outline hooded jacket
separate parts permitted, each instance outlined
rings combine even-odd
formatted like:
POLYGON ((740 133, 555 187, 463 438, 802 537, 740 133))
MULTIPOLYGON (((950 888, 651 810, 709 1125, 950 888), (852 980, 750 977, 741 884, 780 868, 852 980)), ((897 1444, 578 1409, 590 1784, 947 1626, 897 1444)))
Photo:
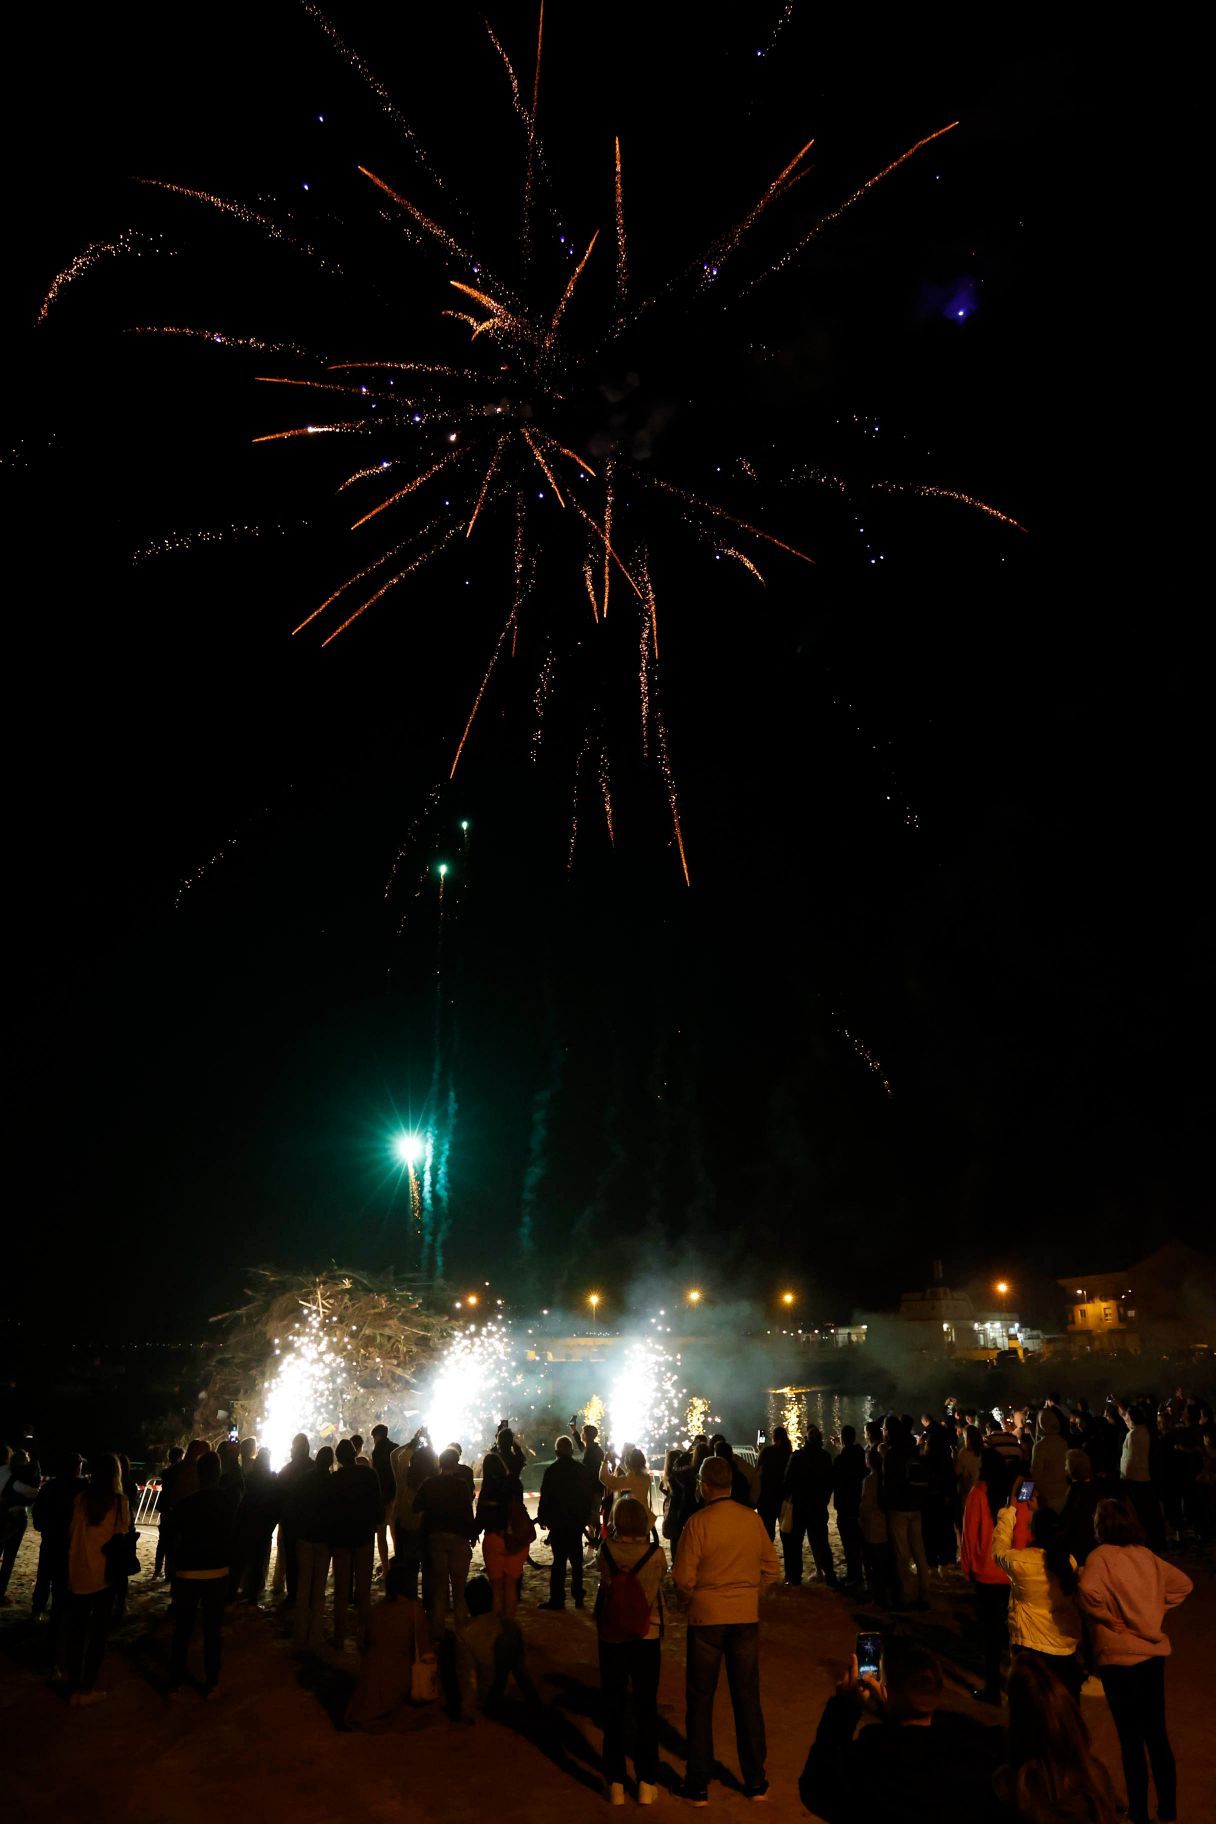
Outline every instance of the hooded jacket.
POLYGON ((991 1557, 1008 1574, 1012 1587, 1009 1614, 1010 1644, 1026 1647, 1045 1654, 1064 1657, 1074 1654, 1081 1637, 1080 1615, 1072 1596, 1065 1593, 1054 1575, 1048 1569, 1042 1548, 1034 1547, 1019 1548, 1012 1543, 1017 1514, 1013 1505, 1002 1508, 992 1532, 991 1557))
POLYGON ((1184 1600, 1193 1588, 1191 1580, 1181 1571, 1143 1546, 1098 1545, 1089 1555, 1081 1573, 1078 1596, 1089 1621, 1097 1665, 1132 1665, 1149 1658, 1169 1656, 1172 1645, 1163 1630, 1164 1613, 1184 1600))

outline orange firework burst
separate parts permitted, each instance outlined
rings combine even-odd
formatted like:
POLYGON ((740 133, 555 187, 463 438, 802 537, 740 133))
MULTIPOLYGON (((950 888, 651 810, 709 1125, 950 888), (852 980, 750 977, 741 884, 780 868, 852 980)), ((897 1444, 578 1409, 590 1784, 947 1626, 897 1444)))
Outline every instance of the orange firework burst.
MULTIPOLYGON (((756 559, 763 555, 772 581, 814 562, 801 521, 770 513, 756 453, 731 449, 683 480, 662 473, 663 440, 637 428, 664 422, 666 399, 619 403, 635 387, 634 336, 671 334, 669 304, 704 312, 706 288, 714 287, 714 339, 735 302, 788 267, 822 232, 958 122, 929 131, 820 216, 777 256, 750 252, 764 235, 777 235, 789 193, 807 179, 814 142, 805 126, 787 139, 781 165, 748 178, 729 223, 695 262, 646 270, 644 236, 627 237, 621 138, 611 133, 589 152, 579 235, 560 233, 540 131, 540 103, 554 77, 545 72, 545 0, 516 66, 494 26, 477 27, 476 47, 490 46, 520 186, 504 265, 492 270, 473 208, 460 205, 392 95, 311 0, 303 7, 399 137, 407 157, 352 164, 346 176, 372 231, 392 246, 394 276, 404 248, 415 265, 407 320, 425 326, 417 348, 368 347, 362 315, 351 346, 315 356, 294 342, 178 324, 136 326, 130 334, 208 342, 285 370, 251 376, 257 383, 344 395, 327 406, 362 415, 280 428, 254 436, 256 445, 352 436, 376 440, 352 471, 350 451, 323 474, 329 496, 383 476, 392 491, 341 529, 386 547, 336 563, 319 606, 296 611, 293 635, 312 630, 326 649, 442 554, 493 538, 515 504, 512 596, 485 626, 480 680, 458 741, 449 729, 450 777, 455 776, 488 693, 540 668, 531 759, 537 760, 550 695, 570 677, 586 683, 571 816, 570 865, 578 832, 578 775, 593 766, 611 845, 630 805, 604 706, 620 682, 632 693, 636 627, 642 756, 666 802, 681 878, 692 882, 661 688, 656 575, 665 593, 664 667, 683 632, 682 602, 701 600, 702 545, 766 584, 756 559), (401 504, 408 535, 388 544, 382 514, 401 504), (749 256, 755 260, 747 280, 733 277, 749 256), (599 249, 602 222, 612 253, 599 249)), ((305 240, 295 220, 201 188, 153 177, 136 180, 198 217, 196 206, 258 235, 333 277, 344 271, 328 250, 337 213, 328 207, 305 240)), ((130 231, 86 248, 54 278, 37 316, 42 322, 65 287, 104 261, 154 244, 130 231)), ((1019 533, 1026 529, 996 506, 934 483, 877 482, 874 489, 960 503, 1019 533)), ((844 479, 800 461, 797 478, 844 495, 844 479)), ((642 374, 670 369, 671 339, 635 363, 642 374)), ((644 186, 629 144, 630 217, 644 186)), ((299 449, 283 459, 322 467, 333 453, 299 449)), ((791 13, 787 3, 761 56, 773 50, 791 13)), ((561 8, 550 16, 551 32, 564 29, 561 8)), ((567 730, 566 764, 578 738, 567 730)), ((545 733, 545 762, 558 740, 545 733)))

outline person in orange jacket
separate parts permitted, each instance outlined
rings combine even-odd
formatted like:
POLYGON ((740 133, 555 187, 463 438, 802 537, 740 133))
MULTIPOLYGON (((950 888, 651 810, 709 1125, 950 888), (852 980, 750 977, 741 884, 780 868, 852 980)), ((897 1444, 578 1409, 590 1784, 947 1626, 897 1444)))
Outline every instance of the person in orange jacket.
POLYGON ((969 1491, 964 1508, 961 1535, 961 1564, 972 1586, 984 1658, 984 1684, 972 1694, 980 1701, 997 1706, 1001 1702, 1000 1666, 1008 1638, 1008 1610, 1010 1579, 989 1556, 995 1521, 1008 1496, 1010 1469, 997 1450, 985 1449, 980 1454, 979 1479, 969 1491))

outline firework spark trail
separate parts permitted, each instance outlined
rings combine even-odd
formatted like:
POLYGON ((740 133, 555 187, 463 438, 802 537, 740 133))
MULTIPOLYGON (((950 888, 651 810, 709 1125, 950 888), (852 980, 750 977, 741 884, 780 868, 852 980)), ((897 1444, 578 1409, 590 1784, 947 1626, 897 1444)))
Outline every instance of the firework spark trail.
POLYGON ((339 485, 336 492, 340 493, 346 490, 352 485, 364 479, 385 474, 397 465, 387 458, 377 463, 357 470, 343 480, 339 485))
POLYGON ((659 649, 657 625, 657 601, 647 562, 643 567, 643 578, 645 586, 645 606, 643 642, 648 628, 655 664, 659 657, 659 649))
POLYGON ((36 324, 42 323, 63 290, 77 279, 83 276, 104 258, 138 253, 142 244, 152 245, 163 238, 145 236, 133 229, 125 229, 111 240, 91 243, 73 258, 54 278, 41 303, 35 319, 36 324))
POLYGON ((598 600, 595 589, 590 561, 586 560, 583 566, 583 576, 586 590, 595 622, 599 623, 599 609, 598 600))
POLYGON ((609 756, 606 745, 601 743, 599 755, 598 778, 611 847, 615 848, 615 838, 614 817, 611 790, 611 777, 609 756))
POLYGON ((604 547, 603 590, 601 606, 601 618, 606 620, 608 615, 611 569, 615 466, 613 458, 609 456, 606 463, 605 476, 606 481, 603 537, 604 547))
POLYGON ((456 529, 451 527, 432 548, 423 552, 394 576, 385 582, 364 602, 321 642, 322 647, 326 647, 334 641, 390 590, 430 561, 450 545, 456 535, 456 529))
POLYGON ((362 419, 353 421, 347 421, 324 424, 312 424, 286 429, 256 437, 250 441, 254 444, 258 444, 304 436, 328 433, 349 434, 368 431, 371 427, 372 420, 362 419))
POLYGON ((687 504, 713 517, 722 519, 766 541, 809 564, 815 564, 815 559, 771 534, 737 517, 718 505, 654 475, 643 475, 643 479, 650 485, 683 501, 687 504))
POLYGON ((126 328, 123 334, 195 339, 218 346, 274 354, 291 354, 306 359, 311 353, 301 345, 287 341, 272 341, 257 337, 233 335, 226 332, 198 327, 170 325, 138 325, 126 328))
POLYGON ((472 267, 477 267, 478 263, 474 256, 459 243, 451 233, 367 167, 358 165, 358 171, 406 212, 414 222, 441 245, 451 256, 472 267))
POLYGON ((682 832, 675 775, 671 760, 665 720, 663 716, 661 704, 656 694, 653 704, 653 716, 658 763, 666 788, 672 820, 674 834, 686 886, 692 886, 682 832))
POLYGON ((451 287, 480 303, 492 313, 488 321, 476 325, 475 335, 490 327, 497 327, 515 335, 523 340, 536 340, 524 319, 483 290, 458 280, 449 280, 451 287))
POLYGON ((744 553, 733 547, 717 547, 718 554, 734 559, 760 582, 762 586, 766 586, 766 580, 756 564, 744 553))
POLYGON ((366 566, 349 577, 296 627, 292 629, 292 637, 310 624, 349 588, 356 584, 432 532, 438 521, 433 520, 419 533, 413 535, 383 553, 366 566))
POLYGON ((290 234, 275 220, 238 201, 162 179, 137 177, 133 181, 141 185, 199 202, 262 232, 267 238, 294 249, 314 261, 325 271, 340 275, 343 269, 323 255, 309 243, 290 234))
POLYGON ((371 397, 402 406, 413 405, 414 401, 401 398, 391 393, 372 393, 368 387, 360 384, 345 384, 300 377, 253 375, 254 383, 301 387, 312 390, 322 390, 349 395, 371 397))
POLYGON ((596 473, 585 460, 574 451, 560 444, 552 436, 541 433, 546 444, 568 458, 584 473, 591 478, 595 479, 596 473))
POLYGON ((572 873, 575 861, 578 830, 581 776, 585 760, 589 759, 594 748, 589 725, 584 731, 583 739, 575 761, 571 807, 571 820, 566 869, 568 873, 572 873))
POLYGON ((549 698, 552 693, 557 669, 554 654, 550 650, 542 661, 533 695, 533 706, 535 721, 529 744, 529 758, 534 765, 538 762, 544 735, 544 720, 549 698))
POLYGON ((327 363, 327 371, 376 369, 401 371, 438 376, 467 382, 496 378, 480 371, 454 367, 449 365, 417 362, 379 360, 375 361, 358 360, 327 363))
POLYGON ((623 316, 627 306, 628 284, 628 259, 623 197, 620 136, 615 138, 615 167, 614 200, 616 242, 616 266, 615 301, 618 320, 623 316))
POLYGON ((744 217, 719 240, 704 257, 701 284, 706 286, 717 279, 724 264, 737 250, 745 237, 770 204, 790 186, 794 173, 816 142, 812 136, 799 150, 767 187, 744 217))
POLYGON ((608 557, 618 568, 640 600, 644 600, 643 591, 629 569, 612 546, 599 525, 587 512, 576 498, 572 498, 571 504, 589 528, 603 544, 608 557))
POLYGON ((544 27, 544 0, 540 0, 531 106, 528 119, 525 173, 522 202, 522 244, 523 264, 525 272, 531 267, 533 234, 532 221, 537 157, 539 96, 542 62, 544 27))
POLYGON ((874 490, 891 493, 908 493, 928 498, 943 499, 966 505, 973 509, 1029 536, 1028 528, 1006 513, 986 502, 962 492, 930 484, 890 481, 878 481, 870 484, 874 490))
POLYGON ((787 267, 824 229, 835 222, 870 191, 921 150, 961 124, 956 120, 917 141, 889 164, 867 180, 837 206, 818 219, 803 237, 761 273, 741 289, 739 296, 746 297, 761 283, 787 267))
POLYGON ((174 902, 174 909, 180 911, 186 895, 192 888, 198 884, 239 845, 239 838, 233 837, 228 839, 210 856, 195 868, 193 872, 180 880, 174 902))
POLYGON ((834 1013, 833 1015, 836 1031, 849 1045, 870 1071, 877 1076, 888 1099, 894 1096, 893 1088, 881 1062, 865 1043, 848 1028, 834 1013))
POLYGON ((189 551, 200 545, 228 542, 244 537, 259 538, 269 531, 284 537, 310 523, 302 521, 290 525, 276 524, 270 526, 233 524, 218 528, 198 528, 182 531, 173 531, 131 552, 128 561, 134 568, 153 558, 181 551, 189 551))
POLYGON ((449 451, 428 468, 416 476, 354 523, 350 529, 357 529, 398 501, 420 488, 435 475, 458 459, 460 451, 449 451))
POLYGON ((553 315, 545 340, 546 347, 551 343, 576 288, 578 281, 588 262, 599 237, 600 230, 596 228, 586 250, 569 279, 553 315))
MULTIPOLYGON (((639 619, 639 687, 641 730, 641 750, 643 761, 648 760, 650 745, 650 715, 651 697, 650 693, 652 621, 644 609, 639 619)), ((647 576, 648 594, 651 587, 647 576)))
POLYGON ((407 857, 417 846, 419 838, 442 799, 443 793, 443 782, 438 782, 430 788, 423 806, 407 826, 406 832, 395 854, 384 886, 383 895, 386 902, 391 898, 398 876, 407 857))
POLYGON ((446 190, 447 186, 441 175, 433 166, 424 147, 404 116, 394 103, 386 87, 374 74, 355 50, 347 43, 313 0, 302 0, 304 9, 316 23, 339 55, 357 75, 375 99, 383 112, 405 140, 432 182, 441 190, 446 190))
POLYGON ((471 536, 473 529, 482 507, 504 449, 509 440, 510 433, 506 433, 499 439, 482 483, 473 512, 466 530, 466 538, 471 536))
POLYGON ((479 708, 505 642, 517 618, 518 608, 514 603, 494 646, 491 657, 478 690, 467 722, 456 750, 449 776, 450 781, 455 774, 479 708))
POLYGON ((566 502, 551 471, 540 452, 531 434, 527 428, 521 427, 521 434, 535 460, 551 486, 559 504, 564 511, 566 502))

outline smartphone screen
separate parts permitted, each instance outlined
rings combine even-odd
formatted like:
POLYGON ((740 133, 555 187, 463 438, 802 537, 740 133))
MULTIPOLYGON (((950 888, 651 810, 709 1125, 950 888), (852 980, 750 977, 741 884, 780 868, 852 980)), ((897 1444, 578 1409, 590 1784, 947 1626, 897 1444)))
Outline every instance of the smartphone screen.
POLYGON ((856 1654, 860 1676, 880 1677, 882 1646, 883 1636, 879 1633, 859 1633, 856 1638, 856 1654))
POLYGON ((1016 1499, 1020 1503, 1025 1503, 1030 1501, 1034 1494, 1035 1488, 1034 1482, 1028 1479, 1021 1482, 1016 1499))

